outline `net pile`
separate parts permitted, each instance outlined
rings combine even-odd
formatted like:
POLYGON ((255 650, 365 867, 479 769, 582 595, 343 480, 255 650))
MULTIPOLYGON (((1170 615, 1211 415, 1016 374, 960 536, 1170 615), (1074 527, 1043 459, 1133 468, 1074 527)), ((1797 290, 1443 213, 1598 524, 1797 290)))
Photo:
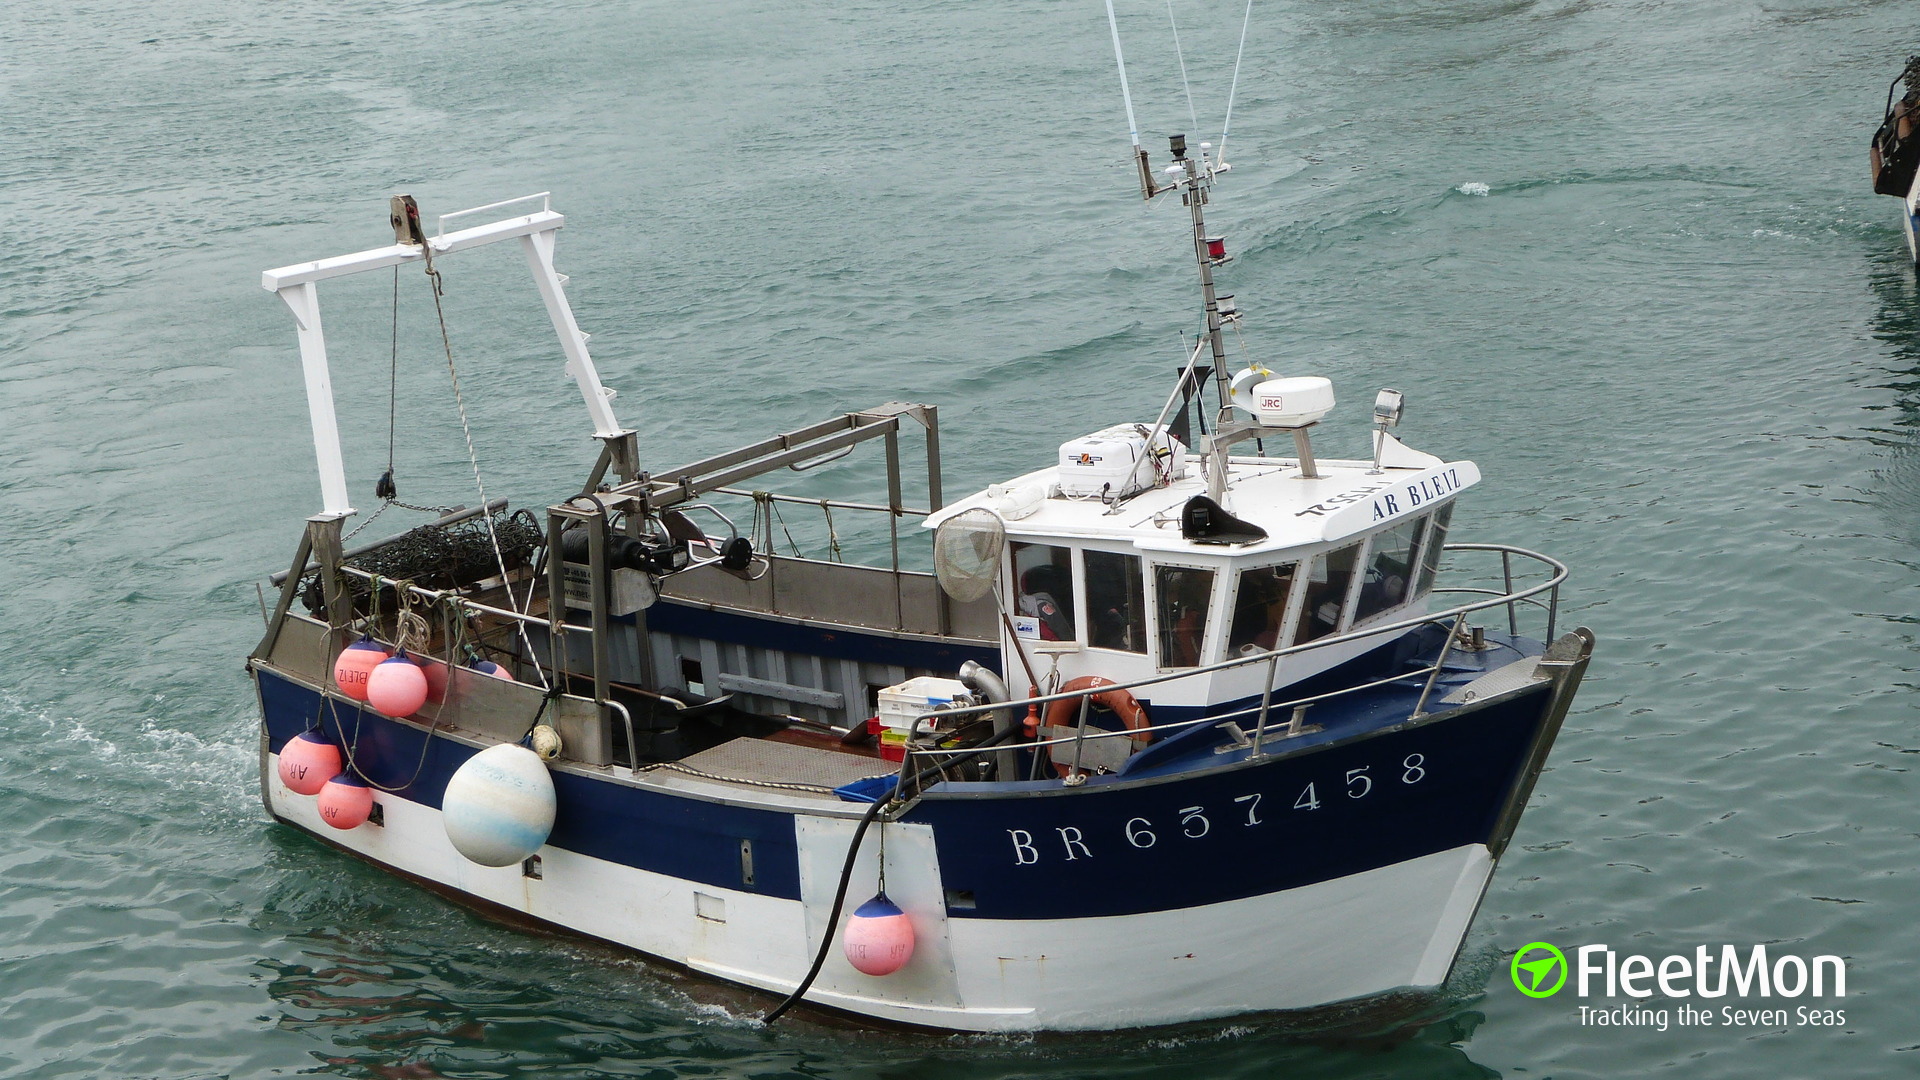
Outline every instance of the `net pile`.
MULTIPOLYGON (((484 518, 475 517, 445 525, 424 525, 346 559, 345 565, 389 581, 410 581, 421 587, 433 589, 457 588, 495 577, 500 573, 484 518)), ((527 565, 544 542, 543 530, 533 514, 524 509, 492 517, 493 533, 498 539, 501 555, 508 571, 527 565)), ((302 598, 309 611, 320 615, 324 610, 324 596, 317 569, 303 580, 302 598)), ((358 611, 366 611, 373 586, 359 575, 343 575, 343 584, 358 611)), ((392 597, 383 595, 383 604, 392 597)), ((391 591, 383 585, 383 594, 391 591)))

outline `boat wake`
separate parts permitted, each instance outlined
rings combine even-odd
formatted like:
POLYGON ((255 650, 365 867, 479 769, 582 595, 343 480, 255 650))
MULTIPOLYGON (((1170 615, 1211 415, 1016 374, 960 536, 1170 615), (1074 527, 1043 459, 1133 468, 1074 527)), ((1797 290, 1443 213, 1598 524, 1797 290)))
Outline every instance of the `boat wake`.
MULTIPOLYGON (((152 716, 140 717, 131 727, 109 720, 62 715, 9 694, 0 697, 0 736, 19 749, 0 770, 0 785, 29 796, 122 805, 123 810, 144 811, 148 803, 197 806, 212 828, 259 817, 258 802, 249 789, 258 764, 252 743, 194 734, 152 716)), ((218 730, 245 732, 237 721, 215 725, 218 730)))

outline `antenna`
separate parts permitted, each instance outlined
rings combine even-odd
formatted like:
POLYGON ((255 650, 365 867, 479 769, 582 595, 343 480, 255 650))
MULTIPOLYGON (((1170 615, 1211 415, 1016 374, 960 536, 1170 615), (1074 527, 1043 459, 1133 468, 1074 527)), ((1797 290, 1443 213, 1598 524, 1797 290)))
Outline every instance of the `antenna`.
POLYGON ((1129 128, 1144 199, 1149 201, 1157 194, 1167 189, 1155 184, 1147 152, 1141 147, 1138 129, 1125 70, 1123 53, 1117 27, 1117 21, 1112 0, 1106 0, 1106 6, 1129 128))

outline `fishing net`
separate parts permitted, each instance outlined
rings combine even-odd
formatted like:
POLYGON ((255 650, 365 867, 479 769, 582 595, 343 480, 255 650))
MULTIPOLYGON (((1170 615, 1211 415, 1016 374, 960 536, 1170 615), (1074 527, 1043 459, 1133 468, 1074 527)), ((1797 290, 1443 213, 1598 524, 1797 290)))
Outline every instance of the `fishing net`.
POLYGON ((955 601, 967 603, 983 598, 993 587, 998 575, 1005 536, 1004 525, 998 515, 984 508, 973 508, 944 521, 937 529, 934 541, 934 560, 936 577, 942 589, 955 601))
MULTIPOLYGON (((444 525, 430 524, 412 530, 345 559, 343 564, 388 581, 411 581, 417 586, 433 589, 461 588, 499 575, 502 560, 509 571, 527 565, 544 542, 544 532, 533 513, 524 509, 492 517, 493 533, 498 538, 501 560, 496 559, 485 519, 476 517, 444 525)), ((357 611, 366 612, 372 589, 370 581, 352 574, 343 575, 343 584, 357 611)), ((310 613, 324 613, 324 594, 317 569, 303 579, 302 598, 310 613)), ((391 599, 391 589, 383 585, 382 607, 391 599)))

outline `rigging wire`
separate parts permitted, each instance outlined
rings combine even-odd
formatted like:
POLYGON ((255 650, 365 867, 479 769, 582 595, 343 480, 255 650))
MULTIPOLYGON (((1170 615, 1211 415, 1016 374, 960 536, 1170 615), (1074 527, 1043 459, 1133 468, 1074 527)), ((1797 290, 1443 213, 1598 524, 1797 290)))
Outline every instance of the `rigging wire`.
POLYGON ((1197 133, 1199 129, 1197 114, 1194 107, 1186 65, 1174 15, 1172 0, 1165 0, 1182 79, 1183 87, 1189 109, 1191 128, 1197 133))
POLYGON ((1114 11, 1113 0, 1106 0, 1106 6, 1119 74, 1132 145, 1137 151, 1140 147, 1139 132, 1124 65, 1124 60, 1117 28, 1117 18, 1114 11))
POLYGON ((376 496, 390 503, 397 497, 397 489, 394 478, 395 462, 395 442, 397 426, 397 358, 399 279, 399 263, 393 269, 391 314, 389 420, 389 450, 386 471, 376 484, 376 496))
MULTIPOLYGON (((472 470, 482 507, 489 505, 483 482, 450 342, 442 300, 444 293, 444 279, 433 263, 431 244, 422 243, 425 256, 425 271, 430 281, 445 356, 472 470)), ((513 590, 509 572, 491 516, 483 513, 481 517, 499 570, 510 608, 520 615, 527 614, 513 590)), ((515 620, 518 633, 530 659, 537 656, 523 621, 515 620)), ((551 689, 538 662, 530 664, 544 689, 551 689)), ((530 582, 528 598, 530 603, 533 589, 530 582)))
POLYGON ((457 507, 414 505, 398 499, 395 475, 396 469, 398 339, 399 264, 393 267, 391 314, 390 351, 389 424, 389 450, 385 472, 376 481, 374 495, 382 502, 376 510, 343 536, 343 540, 349 540, 365 529, 387 509, 396 505, 415 512, 446 514, 454 512, 457 507))
POLYGON ((777 519, 781 529, 787 540, 795 558, 806 558, 794 539, 778 508, 777 502, 767 493, 756 493, 756 498, 763 494, 767 495, 766 504, 770 511, 768 539, 768 544, 765 550, 777 555, 771 534, 771 522, 777 519))
POLYGON ((1226 161, 1225 148, 1230 127, 1231 115, 1245 44, 1253 0, 1248 0, 1243 20, 1243 26, 1236 58, 1223 127, 1216 160, 1224 166, 1226 161))

